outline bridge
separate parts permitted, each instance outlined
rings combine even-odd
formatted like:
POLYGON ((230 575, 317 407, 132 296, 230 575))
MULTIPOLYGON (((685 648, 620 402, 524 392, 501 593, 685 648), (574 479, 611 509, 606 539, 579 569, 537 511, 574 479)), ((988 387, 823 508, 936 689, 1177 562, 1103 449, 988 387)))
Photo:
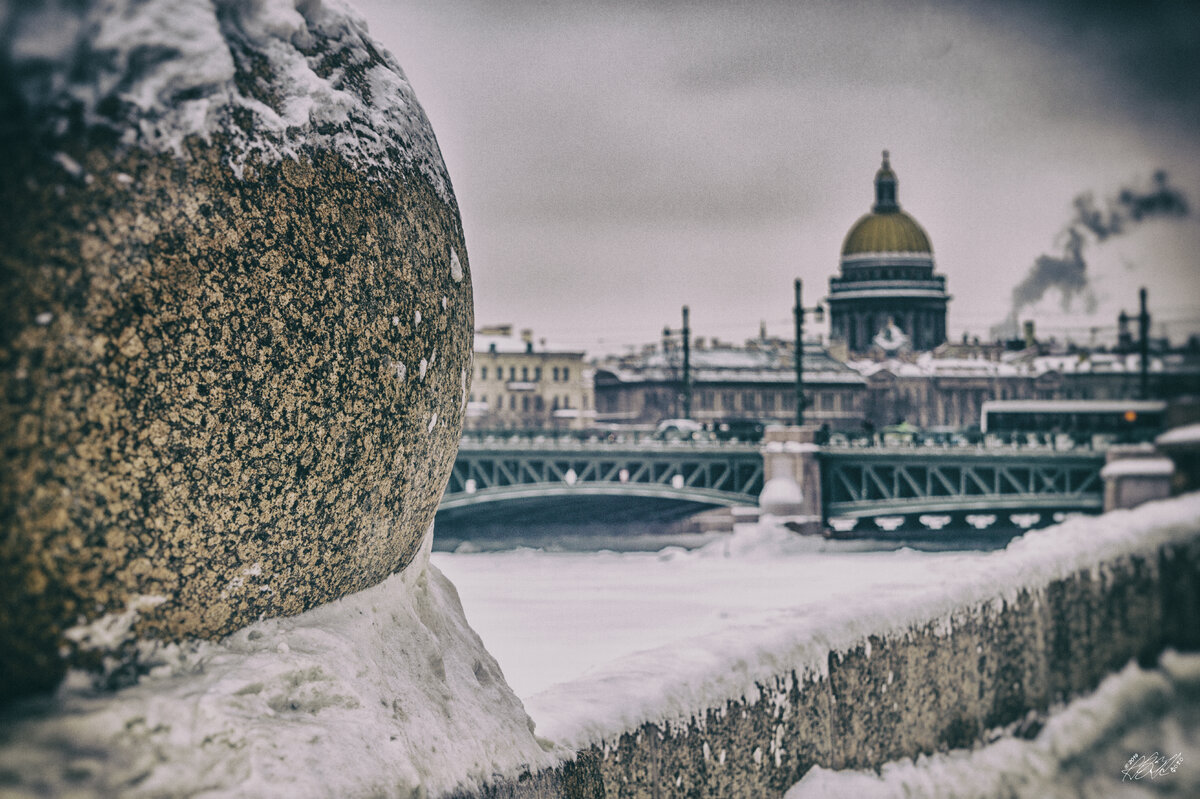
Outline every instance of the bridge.
POLYGON ((462 517, 465 509, 487 504, 488 519, 495 519, 498 505, 516 505, 524 513, 533 512, 535 504, 546 505, 555 500, 571 500, 588 514, 604 507, 610 516, 620 508, 633 509, 633 515, 662 519, 687 515, 710 506, 755 505, 763 486, 763 460, 755 445, 637 440, 615 442, 533 437, 529 438, 463 439, 439 512, 439 518, 462 517), (593 498, 591 502, 579 503, 582 498, 593 498))
POLYGON ((881 530, 892 517, 909 526, 939 527, 972 514, 1032 515, 1048 523, 1056 513, 1100 511, 1103 503, 1102 452, 1088 450, 940 447, 791 447, 724 442, 684 442, 647 439, 618 441, 544 437, 495 437, 463 439, 438 516, 460 518, 484 510, 493 521, 510 508, 515 522, 537 505, 549 508, 555 501, 574 500, 576 509, 592 514, 600 497, 607 499, 609 509, 625 507, 630 514, 647 513, 663 519, 669 506, 680 516, 715 506, 755 506, 771 468, 764 465, 764 452, 792 452, 794 459, 813 458, 819 468, 809 472, 797 464, 793 474, 818 474, 816 480, 805 478, 803 488, 814 512, 836 528, 851 529, 864 519, 881 520, 881 530), (590 497, 593 504, 578 504, 590 497))
POLYGON ((1103 509, 1103 452, 999 449, 917 448, 911 447, 849 450, 830 449, 819 452, 822 517, 836 528, 854 529, 856 520, 873 519, 882 527, 890 517, 907 516, 895 524, 937 528, 957 519, 986 528, 974 521, 976 516, 1006 512, 1015 523, 1049 523, 1055 516, 1073 512, 1098 513, 1103 509))

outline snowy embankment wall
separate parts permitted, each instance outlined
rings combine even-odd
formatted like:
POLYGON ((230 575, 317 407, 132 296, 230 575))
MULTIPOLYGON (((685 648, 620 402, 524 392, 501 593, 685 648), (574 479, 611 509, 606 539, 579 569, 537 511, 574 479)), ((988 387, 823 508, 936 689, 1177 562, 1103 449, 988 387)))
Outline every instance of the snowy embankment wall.
MULTIPOLYGON (((560 791, 564 796, 679 797, 780 796, 815 764, 832 769, 877 767, 891 760, 975 743, 983 733, 1091 689, 1134 657, 1149 663, 1166 647, 1194 649, 1200 644, 1200 494, 1094 517, 1031 533, 917 597, 897 602, 886 586, 857 602, 772 618, 770 623, 703 638, 671 651, 644 652, 621 659, 582 680, 559 685, 525 700, 539 735, 579 752, 571 784, 560 791)), ((496 796, 524 795, 512 785, 495 787, 496 796)))

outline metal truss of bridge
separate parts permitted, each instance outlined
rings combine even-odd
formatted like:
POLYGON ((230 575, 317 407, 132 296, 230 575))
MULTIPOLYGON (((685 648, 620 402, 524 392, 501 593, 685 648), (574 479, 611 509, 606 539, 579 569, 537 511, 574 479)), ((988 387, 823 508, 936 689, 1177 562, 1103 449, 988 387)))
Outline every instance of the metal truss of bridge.
POLYGON ((585 446, 527 440, 511 444, 485 444, 463 440, 439 510, 449 510, 479 503, 561 496, 609 495, 673 500, 719 506, 755 505, 763 486, 763 460, 756 447, 737 445, 699 445, 662 442, 654 444, 619 444, 588 442, 585 446))
POLYGON ((826 451, 821 454, 823 507, 826 518, 851 518, 878 517, 893 514, 959 514, 975 511, 1043 512, 1060 511, 1099 512, 1103 505, 1103 482, 1099 475, 1104 459, 1103 453, 1074 454, 982 451, 969 453, 910 450, 865 452, 826 451))

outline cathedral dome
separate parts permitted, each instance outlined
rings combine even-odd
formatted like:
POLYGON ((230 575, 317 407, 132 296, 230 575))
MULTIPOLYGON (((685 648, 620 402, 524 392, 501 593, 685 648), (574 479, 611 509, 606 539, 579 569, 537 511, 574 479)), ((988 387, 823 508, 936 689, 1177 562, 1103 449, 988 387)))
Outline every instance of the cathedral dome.
POLYGON ((902 210, 897 198, 898 178, 890 166, 888 152, 884 150, 882 165, 874 176, 875 202, 870 212, 857 220, 846 235, 841 252, 839 273, 830 277, 829 308, 831 338, 845 343, 849 352, 862 354, 931 351, 946 341, 946 315, 949 298, 945 276, 936 273, 930 238, 918 222, 902 210))
POLYGON ((888 151, 884 151, 882 164, 875 176, 876 201, 870 213, 860 218, 849 231, 843 243, 842 257, 878 253, 903 253, 932 254, 932 248, 927 234, 917 221, 900 209, 897 197, 898 179, 890 167, 888 151))
POLYGON ((878 253, 932 253, 932 248, 927 234, 913 218, 903 211, 896 210, 887 212, 867 214, 860 218, 849 231, 844 241, 841 254, 845 256, 878 253))

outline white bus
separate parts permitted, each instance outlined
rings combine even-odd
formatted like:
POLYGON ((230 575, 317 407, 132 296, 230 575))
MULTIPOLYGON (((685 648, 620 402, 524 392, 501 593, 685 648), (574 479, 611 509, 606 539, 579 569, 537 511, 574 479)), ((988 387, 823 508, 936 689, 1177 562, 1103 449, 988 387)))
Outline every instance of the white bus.
POLYGON ((1164 429, 1167 402, 1154 400, 993 400, 984 402, 981 414, 980 430, 984 435, 1037 434, 1054 436, 1067 435, 1077 442, 1104 443, 1151 440, 1164 429))

